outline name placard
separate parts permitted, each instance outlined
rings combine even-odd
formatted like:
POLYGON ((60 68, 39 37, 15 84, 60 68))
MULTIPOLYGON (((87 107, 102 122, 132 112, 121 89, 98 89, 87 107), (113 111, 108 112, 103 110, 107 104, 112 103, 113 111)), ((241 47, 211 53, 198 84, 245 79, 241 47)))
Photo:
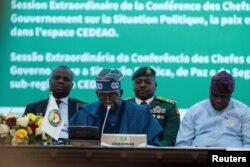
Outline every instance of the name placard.
POLYGON ((146 134, 102 134, 101 140, 101 144, 102 146, 113 147, 146 147, 147 145, 147 138, 146 134))

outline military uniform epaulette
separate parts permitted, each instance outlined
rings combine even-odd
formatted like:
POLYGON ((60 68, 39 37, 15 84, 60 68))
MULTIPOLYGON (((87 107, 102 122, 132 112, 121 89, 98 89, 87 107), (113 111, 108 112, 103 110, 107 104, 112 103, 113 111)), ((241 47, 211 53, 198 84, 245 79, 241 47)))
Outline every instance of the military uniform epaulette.
POLYGON ((156 99, 162 101, 173 104, 176 104, 176 101, 169 99, 160 97, 156 97, 156 99))

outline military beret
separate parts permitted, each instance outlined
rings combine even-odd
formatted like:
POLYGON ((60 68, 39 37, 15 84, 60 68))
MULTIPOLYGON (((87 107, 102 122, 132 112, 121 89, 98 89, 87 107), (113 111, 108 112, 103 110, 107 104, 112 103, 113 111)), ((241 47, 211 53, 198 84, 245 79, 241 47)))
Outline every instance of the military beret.
POLYGON ((109 92, 116 91, 121 89, 121 80, 123 79, 123 75, 119 70, 115 69, 104 69, 100 71, 96 79, 96 88, 98 92, 109 92))
POLYGON ((137 77, 151 77, 155 78, 155 70, 150 67, 141 67, 137 69, 134 73, 132 77, 133 82, 137 77))

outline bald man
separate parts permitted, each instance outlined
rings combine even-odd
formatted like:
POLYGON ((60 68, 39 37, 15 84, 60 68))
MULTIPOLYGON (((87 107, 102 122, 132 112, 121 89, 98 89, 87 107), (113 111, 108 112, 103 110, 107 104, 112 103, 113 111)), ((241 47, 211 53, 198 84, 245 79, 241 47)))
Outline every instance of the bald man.
POLYGON ((176 146, 183 147, 187 146, 200 147, 250 147, 250 110, 248 106, 239 101, 232 98, 232 94, 234 90, 235 84, 234 78, 230 74, 225 71, 221 71, 212 78, 209 91, 210 94, 209 99, 204 100, 194 105, 188 110, 183 119, 181 123, 176 142, 176 146))

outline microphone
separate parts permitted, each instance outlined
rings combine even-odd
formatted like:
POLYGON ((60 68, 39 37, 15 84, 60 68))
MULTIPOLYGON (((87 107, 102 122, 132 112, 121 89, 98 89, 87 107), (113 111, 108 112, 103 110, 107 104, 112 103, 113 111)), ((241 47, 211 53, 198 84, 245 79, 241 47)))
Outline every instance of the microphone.
POLYGON ((107 111, 105 117, 102 127, 101 136, 103 134, 106 122, 108 114, 111 108, 111 105, 108 105, 107 107, 107 111))

